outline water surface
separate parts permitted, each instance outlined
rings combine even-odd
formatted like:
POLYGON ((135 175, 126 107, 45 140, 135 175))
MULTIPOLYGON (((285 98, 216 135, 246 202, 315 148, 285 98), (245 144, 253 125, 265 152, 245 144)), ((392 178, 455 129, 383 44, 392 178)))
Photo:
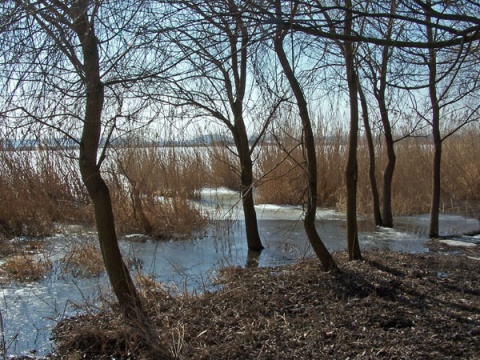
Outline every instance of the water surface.
MULTIPOLYGON (((260 234, 266 250, 256 257, 248 251, 238 194, 227 190, 204 189, 201 194, 201 200, 194 204, 207 213, 215 220, 209 228, 195 239, 176 241, 152 241, 141 236, 127 237, 121 240, 121 246, 126 258, 134 261, 136 271, 151 275, 157 280, 183 291, 198 292, 211 287, 210 283, 217 270, 228 265, 247 266, 278 266, 313 255, 303 230, 302 207, 267 205, 257 205, 260 234)), ((41 281, 29 284, 11 284, 2 288, 0 303, 7 349, 9 355, 23 355, 32 353, 40 356, 52 352, 52 345, 49 339, 51 335, 50 329, 63 317, 74 315, 79 307, 93 311, 101 304, 96 303, 99 293, 110 294, 106 275, 90 278, 75 277, 56 268, 53 272, 41 281)), ((427 252, 428 215, 395 218, 396 229, 374 228, 370 219, 359 219, 359 238, 362 249, 386 249, 399 252, 427 252)), ((317 228, 327 248, 332 251, 344 251, 346 247, 346 228, 345 215, 329 209, 318 209, 317 228)), ((54 262, 61 258, 66 244, 71 241, 95 240, 95 233, 80 231, 76 228, 71 228, 66 233, 50 238, 46 256, 54 262)), ((442 214, 440 221, 442 235, 449 235, 478 230, 479 220, 458 215, 442 214)))

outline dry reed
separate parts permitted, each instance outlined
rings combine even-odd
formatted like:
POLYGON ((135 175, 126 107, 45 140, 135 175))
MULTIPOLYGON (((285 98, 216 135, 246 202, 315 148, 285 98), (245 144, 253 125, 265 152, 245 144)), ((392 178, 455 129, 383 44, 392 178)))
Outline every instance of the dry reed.
POLYGON ((26 254, 19 255, 16 255, 8 258, 0 268, 4 274, 5 278, 10 281, 23 282, 21 283, 28 282, 37 281, 43 278, 47 272, 51 270, 52 266, 51 262, 47 260, 37 259, 34 256, 26 254))
MULTIPOLYGON (((224 187, 238 190, 240 185, 238 159, 232 149, 223 144, 201 147, 152 147, 134 143, 127 147, 112 149, 105 173, 111 193, 119 233, 145 232, 161 238, 187 237, 202 228, 208 220, 192 205, 191 200, 197 197, 200 189, 205 186, 224 187)), ((52 233, 56 223, 94 223, 88 196, 78 174, 76 161, 53 149, 21 152, 5 151, 0 152, 0 203, 9 205, 0 207, 0 237, 6 238, 19 235, 36 236, 52 233)), ((260 203, 291 204, 303 204, 305 192, 304 158, 301 147, 301 136, 294 124, 288 124, 276 130, 254 155, 255 171, 256 201, 260 203)), ((480 146, 477 140, 480 134, 478 128, 470 127, 446 139, 443 144, 442 181, 442 211, 472 212, 472 203, 480 202, 480 146)), ((411 137, 395 143, 397 161, 393 182, 393 208, 394 216, 429 212, 431 194, 431 180, 433 147, 429 139, 411 137)), ((318 176, 318 205, 344 211, 346 194, 344 182, 344 173, 346 157, 346 133, 341 130, 326 131, 319 126, 316 132, 318 176)), ((358 154, 358 211, 366 214, 371 213, 371 190, 368 178, 368 151, 364 140, 361 136, 358 154)), ((376 170, 378 186, 382 197, 383 173, 386 162, 385 148, 381 134, 376 134, 376 170)))
POLYGON ((207 221, 197 209, 188 200, 195 197, 202 185, 204 170, 198 153, 186 149, 171 147, 128 147, 116 150, 116 156, 109 173, 108 180, 112 195, 114 210, 117 221, 117 228, 120 233, 145 232, 159 238, 180 238, 187 237, 205 225, 207 221))
MULTIPOLYGON (((478 130, 460 132, 446 139, 443 144, 442 163, 442 187, 441 206, 443 211, 472 212, 472 208, 480 199, 480 145, 477 140, 480 135, 478 130)), ((431 200, 433 146, 429 139, 410 137, 394 144, 397 158, 393 182, 393 195, 392 199, 394 215, 408 215, 429 212, 431 200)), ((305 177, 302 171, 303 156, 299 147, 300 140, 293 141, 292 132, 286 132, 278 139, 279 145, 270 145, 262 147, 257 164, 258 170, 257 202, 265 203, 288 204, 302 204, 305 187, 305 177)), ((346 136, 341 130, 327 136, 317 136, 318 198, 318 205, 345 211, 346 192, 344 178, 347 145, 345 140, 346 136)), ((370 183, 368 177, 369 159, 365 139, 360 138, 358 153, 358 190, 357 197, 358 211, 366 214, 371 213, 372 199, 370 183)), ((376 145, 376 174, 378 188, 382 199, 383 173, 386 162, 386 150, 381 137, 377 136, 376 145)))
POLYGON ((239 166, 239 160, 231 148, 232 147, 219 143, 221 144, 215 144, 205 149, 207 153, 203 159, 204 165, 203 171, 206 171, 207 176, 205 180, 205 185, 213 187, 225 187, 234 190, 241 190, 241 186, 239 166))
POLYGON ((56 222, 66 222, 87 223, 91 222, 91 217, 88 213, 88 204, 86 195, 76 171, 72 171, 73 165, 72 161, 52 151, 20 152, 5 151, 0 153, 0 203, 9 205, 0 207, 0 232, 9 237, 18 235, 35 236, 50 234, 53 230, 56 222))
POLYGON ((67 246, 65 253, 61 260, 61 267, 63 272, 71 272, 75 277, 79 276, 86 277, 93 277, 100 276, 105 270, 104 264, 101 253, 93 242, 89 241, 74 241, 67 246))

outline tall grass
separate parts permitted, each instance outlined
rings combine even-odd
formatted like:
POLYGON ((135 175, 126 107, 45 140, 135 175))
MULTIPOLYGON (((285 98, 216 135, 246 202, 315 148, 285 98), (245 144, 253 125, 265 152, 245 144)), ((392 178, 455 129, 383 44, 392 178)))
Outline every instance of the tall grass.
POLYGON ((220 143, 204 148, 206 151, 202 158, 203 166, 204 166, 203 170, 206 174, 205 183, 206 186, 217 187, 225 187, 234 190, 241 191, 241 186, 238 156, 234 153, 231 147, 220 143))
POLYGON ((264 145, 260 150, 257 162, 257 201, 261 203, 287 204, 292 205, 302 203, 304 199, 306 186, 305 165, 305 160, 302 148, 302 142, 301 135, 293 124, 286 123, 284 126, 277 129, 270 136, 271 140, 268 144, 264 145))
POLYGON ((190 199, 194 198, 205 182, 205 176, 204 165, 199 154, 188 148, 164 147, 140 147, 132 146, 114 150, 115 156, 113 161, 110 165, 108 181, 111 192, 117 226, 119 233, 144 232, 159 238, 178 238, 187 237, 205 225, 207 220, 191 203, 190 199))
POLYGON ((23 152, 3 151, 0 155, 0 205, 0 233, 7 237, 19 235, 34 236, 49 234, 53 231, 56 222, 91 222, 91 215, 89 215, 87 197, 77 173, 74 169, 75 165, 74 161, 52 151, 27 151, 23 152))
MULTIPOLYGON (((132 144, 128 147, 111 149, 104 172, 111 192, 118 231, 123 234, 138 232, 148 233, 160 238, 188 237, 209 222, 192 203, 202 187, 211 186, 239 189, 239 173, 238 160, 232 151, 224 145, 218 144, 208 147, 151 147, 139 144, 132 144)), ((53 233, 56 223, 75 223, 94 224, 88 196, 78 174, 76 159, 54 150, 23 151, 0 151, 0 239, 18 235, 35 236, 53 233)), ((276 130, 255 154, 256 203, 302 204, 305 196, 304 158, 301 146, 301 134, 294 125, 276 130)), ((480 130, 470 127, 444 140, 443 147, 441 208, 445 211, 471 212, 480 201, 480 130)), ((429 139, 411 137, 395 143, 397 161, 393 184, 393 206, 394 216, 428 212, 430 208, 433 147, 429 139)), ((317 130, 318 206, 344 210, 346 194, 344 182, 344 172, 346 157, 346 134, 341 130, 327 132, 320 128, 317 130)), ((368 176, 368 154, 364 139, 360 138, 359 146, 358 211, 366 214, 371 213, 371 192, 368 176)), ((382 190, 383 172, 386 161, 385 149, 381 136, 377 135, 376 146, 378 187, 382 190)), ((3 240, 1 247, 3 253, 11 252, 3 240)))
MULTIPOLYGON (((443 211, 452 211, 469 212, 480 200, 480 132, 476 129, 460 132, 446 139, 443 144, 442 167, 442 187, 441 206, 443 211)), ((431 200, 433 146, 428 138, 418 138, 412 137, 401 140, 395 144, 397 160, 393 183, 393 210, 395 215, 408 215, 429 212, 431 200)), ((302 191, 305 187, 302 172, 303 156, 299 148, 300 140, 292 141, 291 132, 285 132, 280 142, 283 146, 266 146, 262 151, 258 163, 258 182, 257 201, 281 204, 302 203, 302 191)), ((347 153, 346 136, 340 129, 327 136, 317 136, 318 194, 318 205, 344 211, 346 195, 344 173, 347 153)), ((364 139, 360 138, 358 153, 358 211, 366 214, 371 213, 371 191, 368 175, 368 150, 364 139)), ((378 134, 376 144, 376 171, 380 197, 383 184, 383 172, 386 162, 386 153, 382 138, 378 134)))
MULTIPOLYGON (((444 174, 442 183, 443 187, 442 192, 444 206, 448 209, 456 209, 461 212, 471 212, 472 208, 468 201, 480 203, 480 131, 478 128, 472 131, 468 129, 452 136, 444 141, 443 152, 442 173, 444 174)), ((478 217, 478 209, 475 215, 478 217)))

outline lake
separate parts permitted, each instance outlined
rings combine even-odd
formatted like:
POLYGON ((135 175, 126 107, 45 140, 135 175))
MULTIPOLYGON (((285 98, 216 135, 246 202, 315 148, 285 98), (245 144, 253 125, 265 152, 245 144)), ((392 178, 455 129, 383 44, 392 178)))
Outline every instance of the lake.
MULTIPOLYGON (((131 235, 120 240, 121 247, 126 258, 136 264, 135 271, 151 275, 157 280, 174 288, 179 292, 199 292, 214 287, 211 283, 218 269, 227 266, 275 266, 287 264, 300 259, 313 256, 310 246, 303 231, 302 208, 294 206, 260 205, 256 206, 261 236, 265 249, 259 256, 248 252, 238 193, 224 189, 203 189, 199 200, 193 204, 213 218, 211 226, 196 237, 188 240, 166 241, 152 241, 143 235, 131 235)), ((106 275, 87 278, 63 272, 55 265, 52 273, 37 283, 3 285, 0 301, 4 339, 8 355, 27 355, 42 356, 52 351, 51 328, 62 318, 74 315, 80 311, 96 311, 101 304, 98 300, 99 293, 109 297, 110 292, 106 275)), ((361 249, 381 249, 409 253, 427 252, 428 213, 416 216, 400 217, 395 218, 396 229, 375 228, 369 218, 359 218, 359 236, 361 249)), ((345 214, 329 209, 318 209, 317 226, 319 233, 327 248, 333 251, 346 251, 346 229, 345 214)), ((73 241, 96 241, 96 234, 91 230, 73 226, 64 228, 63 232, 47 239, 46 253, 37 255, 57 264, 64 254, 65 245, 73 241)), ((479 220, 455 214, 442 214, 440 220, 442 236, 479 230, 479 220)), ((480 240, 476 237, 462 236, 458 240, 475 246, 480 240)))

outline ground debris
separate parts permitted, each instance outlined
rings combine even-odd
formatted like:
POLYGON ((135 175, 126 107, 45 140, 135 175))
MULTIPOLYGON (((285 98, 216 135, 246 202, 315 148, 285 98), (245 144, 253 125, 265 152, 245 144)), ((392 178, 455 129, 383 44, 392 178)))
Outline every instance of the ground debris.
MULTIPOLYGON (((334 254, 342 271, 338 273, 324 273, 318 261, 313 259, 278 268, 228 268, 221 272, 218 281, 222 290, 194 296, 173 297, 169 296, 147 297, 148 307, 155 322, 159 339, 174 357, 182 359, 338 359, 477 359, 480 353, 480 299, 479 262, 464 255, 424 254, 402 254, 380 251, 364 253, 364 260, 348 262, 345 254, 334 254)), ((131 354, 132 358, 146 358, 130 349, 125 331, 131 332, 131 328, 123 327, 120 320, 107 312, 68 320, 58 327, 56 333, 59 354, 96 349, 98 358, 109 356, 97 349, 112 349, 97 343, 88 345, 88 337, 95 333, 116 337, 123 350, 115 353, 131 354), (95 331, 85 331, 87 326, 94 327, 95 331)), ((111 339, 104 339, 111 344, 116 343, 111 339)), ((90 350, 89 359, 96 355, 90 350)))

